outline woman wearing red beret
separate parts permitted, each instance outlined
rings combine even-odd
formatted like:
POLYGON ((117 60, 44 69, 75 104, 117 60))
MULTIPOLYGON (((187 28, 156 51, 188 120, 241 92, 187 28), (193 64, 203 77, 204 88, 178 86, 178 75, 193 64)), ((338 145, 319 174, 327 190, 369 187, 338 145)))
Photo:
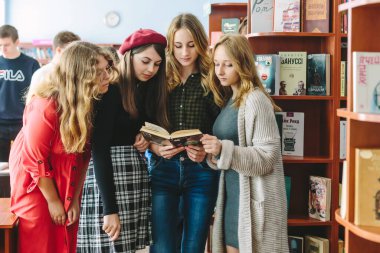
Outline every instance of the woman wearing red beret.
MULTIPOLYGON (((178 232, 178 221, 183 214, 183 228, 180 248, 182 253, 203 253, 210 222, 216 202, 218 180, 219 176, 218 172, 209 168, 205 160, 206 153, 202 146, 189 145, 185 147, 161 146, 151 144, 150 148, 153 152, 148 157, 148 166, 152 183, 152 222, 153 244, 151 248, 151 253, 170 253, 177 252, 178 232)), ((199 20, 193 14, 181 14, 173 19, 168 31, 167 66, 167 72, 168 84, 170 92, 168 113, 172 131, 188 129, 200 129, 204 134, 212 132, 212 126, 219 112, 218 106, 214 103, 212 94, 209 88, 207 78, 210 62, 207 37, 199 20)))
POLYGON ((92 157, 83 192, 81 216, 77 252, 119 252, 132 253, 151 244, 151 194, 147 169, 142 153, 146 150, 149 144, 141 135, 139 131, 145 121, 152 122, 168 128, 168 120, 166 111, 167 93, 165 71, 165 48, 167 43, 164 36, 150 29, 140 29, 129 36, 120 47, 119 52, 122 56, 119 66, 120 76, 117 84, 110 85, 109 89, 100 102, 95 118, 92 145, 92 157))

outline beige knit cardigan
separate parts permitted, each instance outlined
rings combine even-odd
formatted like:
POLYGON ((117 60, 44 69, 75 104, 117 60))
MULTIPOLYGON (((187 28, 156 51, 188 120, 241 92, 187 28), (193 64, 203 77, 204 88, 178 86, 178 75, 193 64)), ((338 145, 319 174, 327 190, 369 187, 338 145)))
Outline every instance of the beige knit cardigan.
MULTIPOLYGON (((271 101, 258 89, 254 89, 247 97, 239 108, 238 115, 238 128, 239 146, 235 146, 231 140, 222 140, 222 149, 220 157, 217 163, 217 168, 222 170, 219 185, 219 189, 213 228, 212 253, 225 253, 223 223, 223 217, 225 189, 224 170, 231 168, 239 173, 239 188, 240 186, 238 230, 239 249, 241 253, 283 253, 288 252, 287 227, 287 214, 286 199, 282 158, 280 148, 280 138, 271 101)), ((215 169, 215 165, 208 160, 209 165, 215 169)))

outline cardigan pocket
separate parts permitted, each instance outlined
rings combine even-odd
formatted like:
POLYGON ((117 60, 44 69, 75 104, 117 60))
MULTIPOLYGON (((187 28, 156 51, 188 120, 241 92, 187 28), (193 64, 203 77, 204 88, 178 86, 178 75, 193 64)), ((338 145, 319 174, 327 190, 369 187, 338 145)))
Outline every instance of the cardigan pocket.
POLYGON ((261 242, 263 238, 264 228, 265 208, 264 201, 258 201, 251 199, 251 209, 252 229, 253 244, 255 244, 255 242, 261 242))

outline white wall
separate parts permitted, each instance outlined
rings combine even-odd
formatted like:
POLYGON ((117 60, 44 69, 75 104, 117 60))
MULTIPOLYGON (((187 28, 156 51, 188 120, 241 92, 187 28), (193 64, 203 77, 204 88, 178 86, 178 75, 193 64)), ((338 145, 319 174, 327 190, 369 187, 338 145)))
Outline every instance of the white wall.
POLYGON ((182 12, 189 12, 194 14, 202 21, 207 33, 208 29, 208 16, 204 14, 203 8, 204 4, 219 2, 247 2, 243 0, 221 0, 217 1, 201 0, 58 0, 7 0, 6 21, 18 29, 21 42, 29 42, 35 39, 51 39, 58 32, 62 30, 69 30, 75 32, 85 40, 96 43, 121 43, 125 37, 134 31, 140 28, 150 28, 165 34, 172 18, 182 12), (121 16, 121 22, 116 28, 109 28, 103 22, 105 14, 110 11, 117 11, 121 16))

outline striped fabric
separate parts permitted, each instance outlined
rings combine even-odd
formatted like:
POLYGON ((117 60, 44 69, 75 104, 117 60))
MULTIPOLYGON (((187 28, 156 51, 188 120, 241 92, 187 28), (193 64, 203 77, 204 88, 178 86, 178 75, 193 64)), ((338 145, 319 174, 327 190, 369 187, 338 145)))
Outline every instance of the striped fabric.
POLYGON ((91 159, 84 187, 81 206, 81 213, 79 227, 77 249, 77 253, 133 253, 138 249, 142 249, 151 244, 151 223, 150 219, 151 209, 151 195, 148 175, 146 165, 144 161, 136 149, 131 146, 119 146, 115 147, 111 147, 111 153, 113 168, 113 172, 116 189, 116 196, 119 212, 119 216, 121 224, 121 233, 119 237, 115 242, 111 242, 108 236, 102 229, 103 211, 101 197, 95 179, 93 164, 91 159))
POLYGON ((247 96, 245 102, 239 107, 238 122, 239 146, 235 146, 233 142, 228 140, 222 140, 222 151, 216 167, 222 170, 219 185, 219 190, 214 223, 213 229, 212 252, 221 253, 225 252, 223 225, 223 217, 225 189, 224 184, 224 170, 231 168, 239 172, 239 185, 240 189, 239 204, 239 223, 238 227, 239 241, 239 251, 245 253, 289 253, 287 237, 287 220, 285 186, 282 159, 280 149, 280 138, 272 106, 268 98, 260 90, 256 89, 247 96))

